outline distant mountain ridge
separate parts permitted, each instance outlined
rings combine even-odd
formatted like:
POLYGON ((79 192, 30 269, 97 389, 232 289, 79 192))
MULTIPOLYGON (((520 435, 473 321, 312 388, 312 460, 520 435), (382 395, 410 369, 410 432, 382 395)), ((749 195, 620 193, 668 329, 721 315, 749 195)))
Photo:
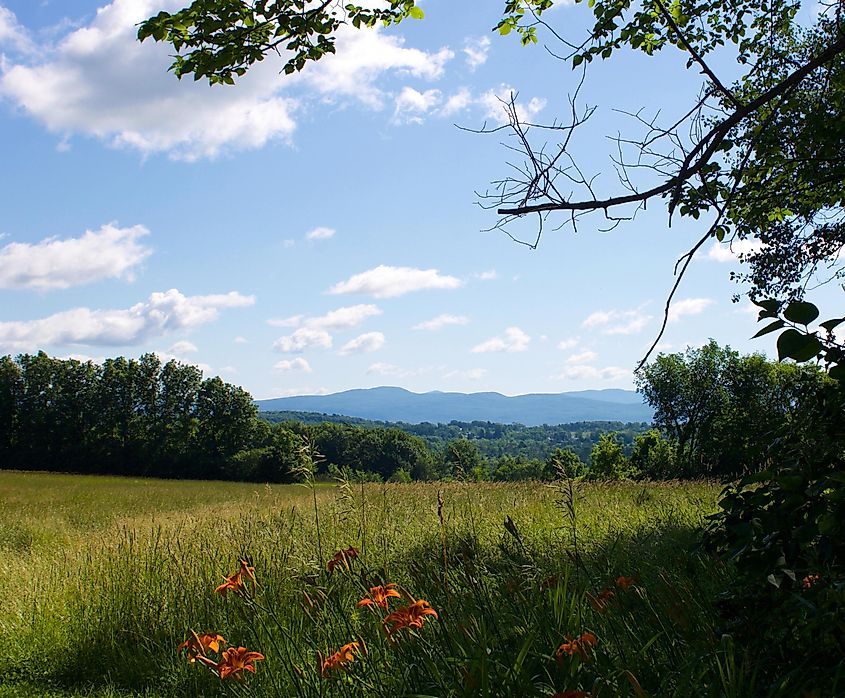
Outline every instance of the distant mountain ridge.
POLYGON ((399 387, 378 387, 366 389, 355 389, 327 395, 294 396, 255 401, 260 411, 292 411, 315 412, 386 421, 447 423, 451 421, 487 421, 505 424, 519 423, 529 426, 561 424, 582 421, 652 422, 653 412, 636 392, 618 389, 590 390, 562 393, 536 393, 509 397, 496 392, 460 393, 435 391, 424 393, 414 393, 399 387))

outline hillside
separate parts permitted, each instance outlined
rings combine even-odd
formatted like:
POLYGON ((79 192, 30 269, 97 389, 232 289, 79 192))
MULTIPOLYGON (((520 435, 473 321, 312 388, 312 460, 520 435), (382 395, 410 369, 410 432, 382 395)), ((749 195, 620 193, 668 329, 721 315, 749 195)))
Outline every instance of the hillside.
POLYGON ((653 419, 653 412, 636 392, 615 389, 609 390, 593 390, 553 394, 529 394, 510 397, 494 392, 472 393, 451 393, 436 391, 424 393, 414 393, 398 387, 380 387, 368 389, 356 389, 328 395, 299 396, 262 400, 255 402, 261 411, 292 411, 315 412, 386 421, 447 423, 451 421, 487 421, 505 424, 519 423, 530 426, 588 421, 649 422, 653 419))

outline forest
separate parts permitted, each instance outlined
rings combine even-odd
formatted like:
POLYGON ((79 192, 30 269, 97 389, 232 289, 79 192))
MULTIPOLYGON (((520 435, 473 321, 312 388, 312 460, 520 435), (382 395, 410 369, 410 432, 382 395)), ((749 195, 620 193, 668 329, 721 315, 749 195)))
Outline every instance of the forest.
POLYGON ((0 460, 5 468, 32 470, 284 483, 301 480, 305 464, 319 477, 344 476, 356 480, 397 481, 454 479, 479 481, 554 480, 563 477, 666 479, 711 477, 734 478, 764 469, 769 461, 765 437, 786 427, 824 392, 832 381, 814 366, 772 362, 757 354, 744 356, 712 341, 702 348, 660 355, 638 373, 638 389, 656 412, 654 425, 592 422, 531 427, 483 422, 438 424, 377 423, 359 419, 282 413, 259 413, 248 392, 217 377, 205 378, 197 367, 171 360, 163 364, 154 353, 136 359, 114 358, 100 364, 53 358, 44 353, 0 357, 0 460))

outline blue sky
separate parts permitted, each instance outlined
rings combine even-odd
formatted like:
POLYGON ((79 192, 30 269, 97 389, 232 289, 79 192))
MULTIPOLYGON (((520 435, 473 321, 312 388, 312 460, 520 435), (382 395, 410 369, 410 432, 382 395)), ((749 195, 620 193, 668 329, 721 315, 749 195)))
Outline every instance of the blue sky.
MULTIPOLYGON (((525 48, 490 31, 499 17, 500 3, 425 2, 426 19, 388 30, 343 33, 337 53, 291 79, 278 75, 282 63, 270 57, 235 87, 215 87, 171 77, 166 47, 134 42, 134 24, 149 15, 185 4, 163 0, 0 1, 0 354, 45 350, 55 356, 102 357, 154 352, 190 362, 248 389, 257 398, 395 384, 414 390, 498 391, 508 394, 632 386, 631 370, 656 335, 675 260, 700 236, 698 225, 680 219, 670 227, 659 204, 611 232, 601 232, 602 219, 583 219, 577 232, 549 225, 536 252, 490 229, 496 216, 476 205, 477 193, 507 172, 506 134, 475 135, 457 128, 499 124, 505 116, 498 98, 517 91, 521 109, 537 121, 564 117, 579 77, 539 46, 525 48)), ((680 113, 701 82, 676 55, 651 59, 625 53, 607 64, 590 66, 582 96, 597 112, 578 134, 572 150, 605 194, 620 190, 608 157, 614 150, 607 136, 635 126, 616 110, 680 113)), ((684 281, 661 349, 674 352, 713 338, 741 350, 772 352, 772 338, 749 341, 757 326, 747 303, 730 303, 738 288, 728 277, 738 264, 730 250, 712 243, 703 248, 684 281)), ((587 7, 564 4, 550 12, 550 20, 574 36, 586 26, 587 7)), ((514 232, 531 236, 533 222, 514 232)))

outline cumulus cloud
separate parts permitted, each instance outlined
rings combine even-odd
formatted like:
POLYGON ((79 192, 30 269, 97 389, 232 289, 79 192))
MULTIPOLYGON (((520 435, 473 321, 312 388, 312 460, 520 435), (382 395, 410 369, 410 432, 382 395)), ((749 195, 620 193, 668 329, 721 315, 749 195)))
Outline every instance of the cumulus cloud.
POLYGON ((495 280, 499 277, 495 269, 491 269, 474 275, 476 279, 483 281, 495 280))
POLYGON ((465 316, 459 316, 448 314, 442 314, 432 319, 415 325, 411 329, 420 330, 436 331, 448 325, 465 325, 469 323, 469 318, 465 316))
POLYGON ((372 332, 362 334, 346 343, 339 351, 339 355, 346 355, 362 353, 370 353, 378 350, 385 345, 385 337, 383 333, 379 332, 372 332))
POLYGON ((757 240, 735 240, 730 243, 724 243, 714 242, 709 250, 706 258, 709 260, 724 263, 739 262, 743 256, 747 256, 759 252, 762 248, 762 243, 757 240))
POLYGON ((139 241, 150 232, 141 225, 127 228, 120 228, 108 223, 96 231, 86 231, 81 237, 62 239, 52 237, 33 244, 12 242, 0 248, 0 288, 50 290, 67 288, 107 278, 131 278, 131 270, 152 254, 150 249, 139 241))
POLYGON ((333 341, 331 335, 326 330, 304 327, 298 329, 290 335, 281 337, 274 342, 273 347, 276 351, 283 353, 300 353, 310 348, 317 348, 328 349, 332 347, 333 341))
POLYGON ((180 340, 172 345, 168 351, 173 354, 176 355, 188 353, 194 353, 198 352, 198 346, 187 340, 180 340))
POLYGON ((587 329, 600 328, 604 334, 613 335, 626 335, 638 333, 652 320, 651 316, 645 314, 639 309, 625 311, 617 310, 597 311, 588 316, 581 325, 587 329))
POLYGON ((568 350, 573 348, 577 346, 580 340, 580 337, 575 337, 573 338, 569 338, 562 340, 557 344, 557 348, 561 350, 568 350))
POLYGON ((618 381, 632 378, 632 371, 619 367, 611 366, 602 368, 598 368, 588 365, 573 365, 566 367, 559 373, 551 377, 555 379, 570 380, 589 380, 618 381))
POLYGON ((411 371, 389 363, 383 362, 378 362, 369 366, 366 372, 369 375, 375 375, 387 377, 403 378, 415 375, 416 371, 411 371))
POLYGON ((245 344, 250 343, 248 339, 242 336, 236 336, 234 339, 234 343, 239 344, 245 344))
POLYGON ((34 350, 48 346, 81 345, 130 346, 139 344, 153 337, 188 329, 216 320, 221 309, 243 307, 254 304, 256 298, 235 292, 225 294, 198 296, 186 296, 174 288, 165 292, 155 292, 145 301, 126 309, 93 310, 83 307, 57 313, 42 319, 26 321, 0 322, 0 346, 10 350, 34 350))
POLYGON ((13 51, 28 53, 34 50, 34 45, 27 31, 19 24, 15 15, 8 9, 0 5, 0 49, 7 48, 13 51))
POLYGON ((484 64, 487 60, 491 42, 490 38, 485 35, 480 37, 471 37, 466 39, 464 43, 463 54, 464 52, 466 62, 470 70, 474 70, 478 67, 484 64))
POLYGON ((439 114, 444 117, 448 117, 458 113, 464 110, 474 103, 474 99, 471 92, 468 88, 462 88, 455 93, 447 98, 443 107, 439 110, 439 114))
POLYGON ((531 122, 546 105, 546 100, 534 97, 526 102, 518 100, 515 90, 505 83, 496 88, 487 91, 475 100, 485 109, 485 117, 494 123, 503 124, 509 122, 508 111, 511 107, 510 102, 514 99, 516 112, 521 122, 531 122))
POLYGON ((369 294, 376 298, 392 298, 416 291, 436 289, 455 289, 462 285, 461 280, 455 277, 441 274, 435 269, 424 270, 415 268, 380 265, 380 266, 353 276, 347 280, 333 285, 327 292, 332 295, 355 293, 369 294))
POLYGON ((598 356, 595 352, 589 350, 570 356, 566 361, 567 364, 582 364, 591 362, 595 360, 598 356))
POLYGON ((277 371, 284 372, 300 371, 306 373, 311 373, 312 369, 309 363, 304 358, 298 357, 291 360, 282 360, 274 364, 273 368, 277 371))
POLYGON ((209 364, 201 362, 197 362, 183 357, 169 351, 168 352, 157 350, 153 352, 162 364, 165 364, 171 361, 196 367, 205 374, 208 375, 212 373, 212 368, 209 364))
POLYGON ((309 240, 322 240, 331 238, 337 233, 334 229, 327 227, 317 227, 307 233, 305 237, 309 240))
POLYGON ((354 328, 370 317, 381 315, 383 311, 378 306, 371 304, 358 304, 358 305, 343 307, 329 312, 321 316, 308 318, 304 321, 305 327, 328 330, 341 330, 354 328))
POLYGON ((472 353, 507 352, 509 353, 526 351, 531 338, 518 327, 508 327, 505 331, 504 336, 497 336, 483 342, 472 348, 472 353))
POLYGON ((276 327, 296 327, 300 325, 304 316, 300 314, 298 315, 290 316, 286 318, 271 318, 266 321, 268 325, 276 327))
POLYGON ((675 322, 685 316, 689 316, 701 314, 705 309, 715 303, 714 299, 704 298, 688 298, 671 303, 668 320, 675 322))
MULTIPOLYGON (((378 84, 382 74, 391 73, 427 80, 439 78, 454 53, 446 48, 431 52, 405 47, 403 38, 385 34, 381 27, 365 30, 342 29, 337 36, 337 55, 327 57, 297 75, 279 79, 280 60, 271 58, 254 66, 233 88, 210 87, 205 81, 177 81, 166 69, 172 61, 170 46, 148 40, 142 44, 136 41, 137 23, 162 9, 173 10, 185 5, 184 0, 114 0, 100 8, 89 24, 67 31, 51 45, 45 45, 29 60, 23 52, 15 61, 7 60, 0 76, 0 93, 59 136, 80 133, 97 138, 113 146, 132 149, 145 154, 166 153, 173 158, 187 161, 213 157, 230 150, 261 148, 271 141, 289 142, 296 128, 295 113, 304 100, 353 100, 375 109, 384 108, 385 94, 378 84)), ((0 46, 16 44, 21 49, 25 35, 7 9, 0 14, 0 46)))
POLYGON ((441 90, 431 89, 421 92, 406 85, 395 100, 395 106, 393 119, 395 123, 414 123, 419 124, 423 122, 423 116, 433 109, 441 102, 441 90))

